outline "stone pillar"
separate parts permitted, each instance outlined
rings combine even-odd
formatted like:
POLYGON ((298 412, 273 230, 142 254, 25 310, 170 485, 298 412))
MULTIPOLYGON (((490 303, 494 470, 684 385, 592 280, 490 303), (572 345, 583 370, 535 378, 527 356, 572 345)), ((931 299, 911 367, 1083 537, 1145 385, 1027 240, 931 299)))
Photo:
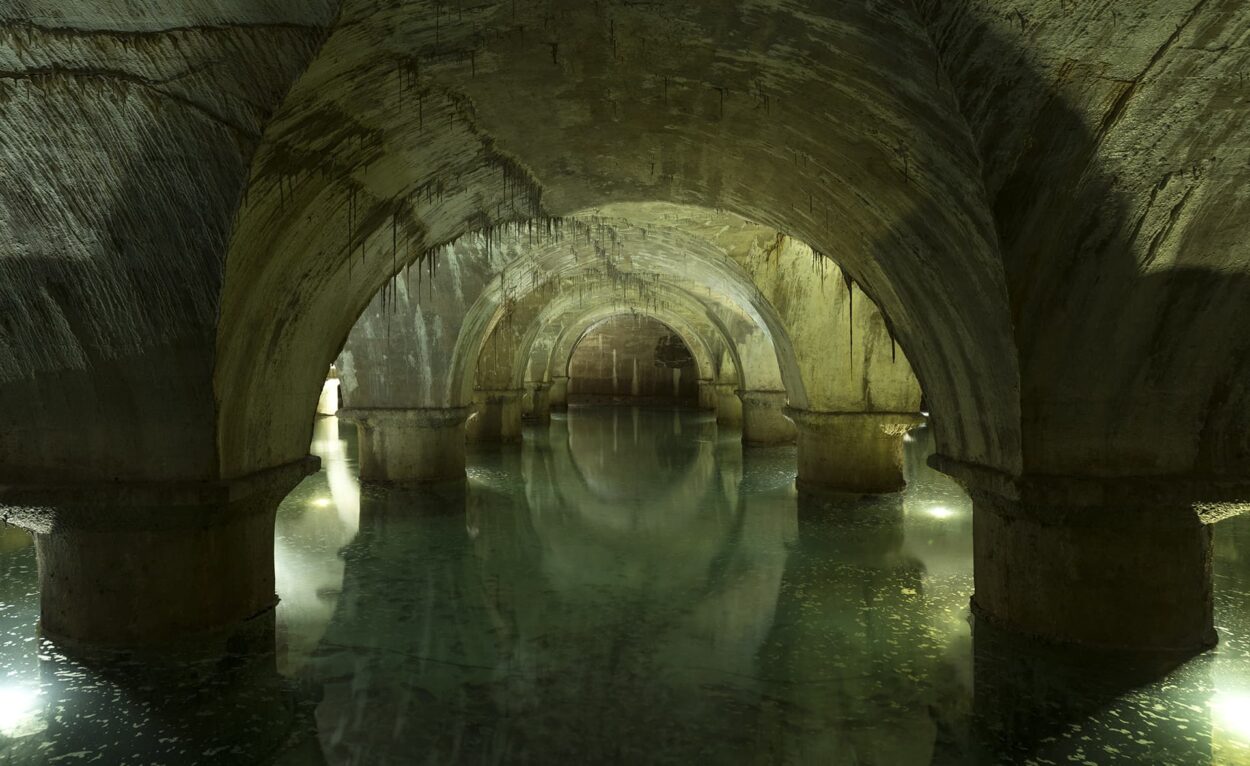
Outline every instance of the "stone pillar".
POLYGON ((800 490, 857 493, 887 493, 902 490, 906 483, 903 472, 903 435, 924 420, 919 414, 897 413, 845 413, 823 412, 786 408, 785 413, 797 427, 798 467, 797 484, 800 490))
POLYGON ((64 644, 124 648, 173 645, 217 650, 248 626, 270 626, 275 603, 273 532, 276 507, 296 484, 320 465, 315 457, 231 481, 172 483, 121 483, 0 488, 0 507, 8 522, 34 532, 40 581, 42 635, 64 644))
POLYGON ((784 415, 788 395, 783 391, 762 391, 740 390, 738 395, 742 403, 742 414, 743 444, 758 446, 769 446, 795 443, 796 431, 794 424, 784 415))
POLYGON ((532 399, 533 405, 531 419, 541 425, 548 425, 551 420, 551 411, 550 394, 553 384, 548 382, 532 383, 532 399))
POLYGON ((974 590, 972 612, 995 627, 1048 640, 1106 649, 1192 654, 1214 645, 1211 528, 1199 511, 1203 507, 1179 480, 1034 477, 1014 478, 935 456, 933 464, 962 482, 974 501, 974 590))
POLYGON ((521 419, 521 401, 524 391, 520 389, 500 389, 496 390, 475 390, 475 415, 468 420, 467 435, 469 440, 480 443, 513 443, 521 441, 522 436, 521 419))
POLYGON ((468 408, 353 408, 340 411, 340 418, 355 422, 358 429, 360 478, 365 481, 415 483, 460 479, 465 477, 465 421, 468 414, 468 408))
POLYGON ((569 378, 566 376, 557 376, 552 379, 551 388, 549 392, 550 411, 561 412, 568 411, 568 400, 569 378))
POLYGON ((717 411, 718 394, 715 382, 709 379, 700 379, 698 382, 698 409, 706 411, 717 411))
POLYGON ((741 400, 738 396, 735 385, 726 383, 716 383, 714 387, 715 393, 715 407, 717 414, 717 425, 732 427, 741 427, 743 409, 741 400))

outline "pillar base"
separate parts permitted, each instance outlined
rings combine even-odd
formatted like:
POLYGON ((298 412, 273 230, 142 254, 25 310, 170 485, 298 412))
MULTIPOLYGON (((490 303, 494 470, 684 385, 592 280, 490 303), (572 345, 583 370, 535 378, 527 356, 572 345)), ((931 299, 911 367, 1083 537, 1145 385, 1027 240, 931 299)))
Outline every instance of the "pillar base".
POLYGON ((920 415, 907 413, 845 413, 823 412, 786 408, 785 413, 795 424, 798 434, 798 470, 797 485, 803 490, 816 492, 825 491, 861 494, 875 494, 895 492, 903 489, 906 483, 903 471, 903 434, 924 421, 920 415))
POLYGON ((711 412, 717 411, 718 397, 717 385, 711 379, 700 379, 698 382, 698 409, 711 412))
POLYGON ((465 477, 465 437, 464 424, 468 414, 468 408, 354 408, 340 411, 340 418, 355 422, 359 433, 359 464, 361 481, 419 483, 459 479, 465 477))
POLYGON ((475 414, 469 418, 466 429, 466 434, 469 441, 479 443, 493 443, 500 444, 521 442, 522 438, 521 417, 521 401, 524 391, 520 389, 504 389, 500 390, 475 390, 475 414))
POLYGON ((783 391, 754 391, 744 390, 737 393, 742 403, 742 417, 743 443, 752 446, 770 446, 792 444, 796 441, 796 427, 784 414, 787 402, 787 394, 783 391))
POLYGON ((742 426, 743 409, 742 402, 738 395, 734 384, 716 383, 714 387, 715 407, 718 425, 729 427, 738 428, 742 426))
POLYGON ((34 532, 40 577, 42 635, 60 643, 88 647, 149 648, 221 645, 249 625, 271 618, 277 600, 274 584, 273 532, 276 507, 296 484, 320 465, 316 457, 232 481, 193 483, 109 484, 35 487, 0 487, 0 504, 6 521, 34 532))
POLYGON ((1060 477, 1002 478, 949 461, 937 458, 932 462, 964 483, 974 502, 974 614, 997 628, 1053 641, 1104 649, 1188 654, 1212 647, 1217 641, 1213 620, 1211 528, 1199 513, 1201 505, 1170 490, 1167 482, 1145 479, 1080 479, 1060 477))
POLYGON ((568 408, 568 398, 569 378, 565 376, 559 376, 552 379, 551 387, 549 394, 550 410, 554 412, 565 412, 568 408))
POLYGON ((532 397, 532 411, 527 419, 540 425, 548 425, 551 420, 551 412, 550 393, 553 383, 531 383, 532 397))

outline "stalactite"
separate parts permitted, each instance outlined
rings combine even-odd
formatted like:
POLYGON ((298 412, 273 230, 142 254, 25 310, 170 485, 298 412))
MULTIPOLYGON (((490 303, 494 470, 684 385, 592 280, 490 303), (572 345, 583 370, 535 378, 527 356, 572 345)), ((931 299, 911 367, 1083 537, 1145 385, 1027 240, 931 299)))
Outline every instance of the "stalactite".
POLYGON ((848 292, 848 318, 849 352, 850 362, 853 367, 854 361, 854 312, 853 297, 854 281, 844 267, 839 266, 848 292))
POLYGON ((398 272, 397 258, 398 240, 398 211, 394 209, 392 211, 392 279, 398 272))

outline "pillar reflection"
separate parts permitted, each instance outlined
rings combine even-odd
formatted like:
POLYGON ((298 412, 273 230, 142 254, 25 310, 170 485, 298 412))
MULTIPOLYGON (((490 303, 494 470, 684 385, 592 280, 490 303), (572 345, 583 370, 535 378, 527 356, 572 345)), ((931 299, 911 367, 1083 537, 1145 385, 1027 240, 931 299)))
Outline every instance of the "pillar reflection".
POLYGON ((741 452, 718 438, 712 417, 655 413, 622 412, 554 421, 551 440, 527 440, 523 450, 488 450, 466 484, 415 490, 366 486, 361 497, 360 532, 344 552, 343 591, 330 624, 300 678, 317 693, 316 720, 319 740, 329 764, 405 762, 415 752, 437 761, 548 763, 575 757, 603 762, 646 760, 661 746, 695 759, 713 742, 723 760, 745 744, 730 724, 736 710, 760 702, 758 655, 773 625, 788 549, 796 534, 794 494, 788 486, 743 501, 741 452), (522 482, 500 480, 514 469, 522 482))
POLYGON ((329 764, 398 762, 411 753, 450 752, 473 741, 474 719, 494 712, 490 688, 496 676, 498 641, 485 586, 478 574, 466 512, 467 486, 460 482, 413 488, 366 485, 361 494, 360 532, 343 553, 345 567, 343 590, 331 622, 300 678, 317 692, 316 723, 322 749, 329 764))
POLYGON ((888 496, 857 502, 800 494, 797 539, 786 564, 775 626, 761 654, 761 671, 769 681, 756 725, 779 763, 830 763, 931 764, 939 756, 941 744, 950 739, 959 699, 967 694, 944 659, 941 641, 934 636, 926 604, 923 564, 905 550, 902 497, 888 496))

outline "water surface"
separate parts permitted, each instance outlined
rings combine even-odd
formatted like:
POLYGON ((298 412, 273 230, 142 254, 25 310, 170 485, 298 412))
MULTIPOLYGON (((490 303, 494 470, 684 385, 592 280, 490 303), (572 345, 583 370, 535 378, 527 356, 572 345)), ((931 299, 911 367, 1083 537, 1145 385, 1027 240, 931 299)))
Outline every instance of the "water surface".
POLYGON ((924 466, 931 436, 922 428, 908 438, 908 491, 883 499, 812 498, 794 492, 794 448, 748 449, 706 415, 681 410, 580 409, 526 434, 523 446, 473 450, 467 484, 415 491, 361 486, 355 477, 354 433, 331 418, 319 421, 313 446, 325 467, 295 490, 279 509, 275 553, 280 604, 273 636, 216 659, 162 663, 117 656, 73 660, 37 638, 38 594, 34 551, 21 531, 0 532, 0 761, 20 763, 247 763, 316 764, 507 763, 774 764, 1119 763, 1250 764, 1250 517, 1223 522, 1216 531, 1217 649, 1175 667, 1138 663, 1124 668, 1104 657, 1075 657, 970 626, 972 508, 956 484, 924 466))

